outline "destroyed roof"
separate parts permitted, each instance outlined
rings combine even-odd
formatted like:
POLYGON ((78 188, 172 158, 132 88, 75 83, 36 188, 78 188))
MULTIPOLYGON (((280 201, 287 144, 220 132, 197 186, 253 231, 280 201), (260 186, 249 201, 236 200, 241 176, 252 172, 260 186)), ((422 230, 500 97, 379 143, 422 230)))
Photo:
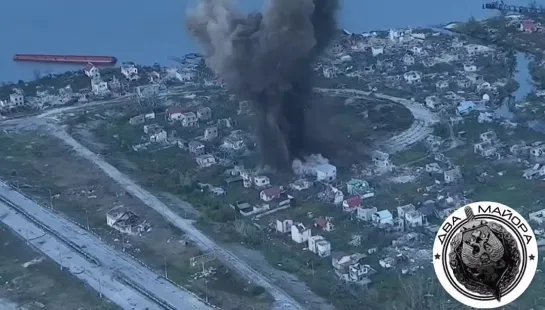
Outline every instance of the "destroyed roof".
POLYGON ((388 210, 381 210, 376 213, 379 217, 379 218, 383 219, 392 217, 392 215, 390 211, 388 210))
POLYGON ((349 198, 348 198, 345 200, 348 206, 351 208, 358 206, 361 204, 361 198, 358 196, 353 196, 349 198))
POLYGON ((179 114, 183 113, 185 111, 180 107, 174 106, 172 107, 168 107, 166 110, 166 112, 168 115, 179 114))
POLYGON ((326 227, 327 223, 327 220, 322 216, 321 216, 315 219, 315 225, 322 228, 326 227))
POLYGON ((279 195, 281 192, 280 188, 278 186, 275 186, 268 188, 262 191, 268 197, 279 195))
POLYGON ((89 71, 93 68, 96 67, 91 63, 90 62, 86 64, 84 68, 84 71, 89 71))
POLYGON ((139 220, 139 216, 134 213, 127 208, 122 206, 117 206, 119 207, 115 207, 108 212, 107 215, 115 220, 115 221, 114 225, 122 223, 129 225, 136 225, 139 220))

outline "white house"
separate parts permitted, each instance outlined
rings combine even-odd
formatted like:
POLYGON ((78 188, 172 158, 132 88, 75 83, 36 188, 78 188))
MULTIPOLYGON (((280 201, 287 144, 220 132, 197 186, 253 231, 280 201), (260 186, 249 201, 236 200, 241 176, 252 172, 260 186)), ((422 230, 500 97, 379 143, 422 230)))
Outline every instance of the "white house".
POLYGON ((91 63, 88 63, 84 68, 84 72, 89 78, 94 79, 99 79, 100 77, 100 70, 95 66, 91 63))
POLYGON ((291 219, 287 219, 281 220, 277 219, 276 222, 276 231, 282 233, 289 233, 291 232, 291 228, 293 224, 293 222, 291 219))
POLYGON ((203 107, 199 109, 198 109, 196 114, 199 121, 206 121, 212 118, 212 111, 210 107, 203 107))
POLYGON ((377 213, 377 208, 375 207, 369 208, 365 208, 359 207, 361 208, 357 208, 357 213, 356 217, 360 220, 366 221, 370 221, 373 220, 373 215, 377 213))
POLYGON ((311 230, 307 228, 302 224, 298 223, 291 226, 291 236, 293 241, 297 243, 302 243, 307 242, 309 238, 311 235, 311 230))
POLYGON ((402 218, 403 219, 407 213, 411 211, 415 211, 416 209, 416 207, 412 204, 407 204, 409 205, 399 206, 397 208, 398 217, 402 218))
POLYGON ((426 223, 426 219, 424 214, 417 210, 413 210, 406 213, 405 214, 404 218, 405 222, 408 227, 417 227, 422 226, 426 223))
POLYGON ((545 220, 545 209, 543 209, 529 214, 529 220, 539 224, 542 224, 545 220))
POLYGON ((233 150, 241 150, 245 148, 245 144, 244 140, 240 137, 229 136, 224 139, 222 146, 223 148, 233 150))
POLYGON ((175 72, 175 78, 179 80, 181 82, 186 82, 190 81, 195 78, 195 73, 191 71, 187 70, 179 70, 175 72))
POLYGON ((260 199, 266 202, 269 202, 280 197, 281 193, 281 188, 277 186, 273 186, 273 187, 268 188, 261 191, 260 194, 260 199))
POLYGON ((172 121, 181 120, 183 116, 182 115, 184 112, 182 108, 180 107, 168 107, 165 112, 166 118, 170 121, 172 121))
POLYGON ((316 180, 319 181, 324 181, 328 182, 333 181, 335 180, 337 175, 337 171, 335 166, 328 163, 324 164, 321 164, 314 167, 314 168, 316 175, 316 180))
POLYGON ((204 131, 203 139, 206 140, 212 140, 218 137, 218 130, 216 126, 213 126, 206 128, 204 131))
POLYGON ((373 56, 377 56, 381 54, 384 54, 384 48, 382 47, 371 47, 371 51, 373 56))
POLYGON ((375 223, 380 224, 393 224, 393 216, 389 210, 382 210, 378 212, 374 214, 373 213, 372 219, 375 223))
POLYGON ((460 103, 457 108, 457 113, 460 115, 466 115, 470 113, 475 110, 476 110, 476 106, 477 107, 475 103, 471 101, 464 101, 460 103))
POLYGON ((332 266, 336 275, 341 279, 345 281, 351 281, 349 273, 350 266, 354 266, 358 264, 367 255, 360 253, 356 253, 349 255, 340 252, 336 252, 332 254, 332 266))
POLYGON ((450 82, 442 80, 444 81, 440 81, 436 82, 436 88, 437 90, 441 90, 448 89, 449 87, 449 83, 450 82))
POLYGON ((210 167, 216 164, 216 160, 214 156, 210 154, 205 154, 196 157, 196 161, 199 167, 203 168, 210 167))
POLYGON ((419 83, 421 80, 421 75, 419 72, 413 71, 408 71, 410 72, 406 72, 403 77, 407 83, 412 84, 419 83))
POLYGON ((476 55, 476 54, 488 52, 493 50, 494 49, 483 45, 473 44, 467 44, 466 47, 467 53, 470 55, 476 55))
POLYGON ((326 257, 331 255, 331 245, 324 237, 320 236, 316 235, 318 236, 310 236, 308 239, 308 249, 312 252, 318 254, 319 257, 326 257))
POLYGON ((266 176, 256 176, 252 179, 254 180, 254 185, 259 188, 264 187, 270 186, 270 178, 266 176))
POLYGON ((477 67, 474 65, 468 64, 464 64, 463 67, 464 67, 464 71, 467 72, 475 72, 477 71, 477 67))
POLYGON ((118 206, 108 211, 106 215, 107 225, 117 230, 122 233, 133 235, 135 235, 141 232, 140 220, 138 216, 131 211, 126 208, 122 206, 118 206))
POLYGON ((159 127, 153 127, 148 130, 149 138, 151 142, 162 142, 166 141, 167 137, 167 132, 163 129, 159 127))
POLYGON ((10 101, 11 105, 18 106, 25 104, 24 103, 24 97, 22 94, 18 93, 14 93, 10 94, 10 101))
POLYGON ((413 46, 411 49, 412 52, 416 55, 425 55, 426 53, 426 52, 422 47, 418 46, 413 46))
POLYGON ((324 66, 322 69, 323 76, 328 79, 336 76, 337 74, 337 69, 333 67, 328 67, 324 66))
POLYGON ((459 167, 456 167, 449 170, 445 171, 444 172, 444 182, 447 183, 453 183, 458 181, 462 176, 461 171, 459 167))
POLYGON ((92 92, 97 95, 102 94, 108 91, 108 86, 107 82, 100 80, 91 80, 91 84, 92 92))
POLYGON ((183 127, 193 127, 197 125, 197 120, 198 122, 197 115, 193 112, 184 112, 186 113, 181 113, 180 120, 183 127))
POLYGON ((404 55, 404 56, 402 60, 405 65, 409 66, 414 64, 415 62, 415 60, 413 56, 408 54, 404 55))
POLYGON ((425 103, 428 108, 432 109, 436 109, 440 103, 440 99, 437 96, 433 95, 431 96, 427 96, 425 99, 425 103))
POLYGON ((493 131, 491 130, 489 130, 480 134, 480 140, 483 142, 496 142, 498 138, 497 139, 497 134, 493 131))
POLYGON ((134 64, 132 63, 124 63, 121 67, 121 72, 126 78, 130 80, 137 79, 138 77, 138 70, 134 64))

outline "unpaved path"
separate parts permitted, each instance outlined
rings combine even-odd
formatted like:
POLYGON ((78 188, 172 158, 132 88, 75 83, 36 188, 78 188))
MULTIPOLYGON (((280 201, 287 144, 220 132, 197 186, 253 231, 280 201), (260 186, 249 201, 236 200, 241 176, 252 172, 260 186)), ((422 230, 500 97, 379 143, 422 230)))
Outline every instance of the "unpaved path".
POLYGON ((130 178, 108 163, 98 155, 92 152, 70 136, 63 128, 50 125, 52 129, 51 134, 73 148, 78 155, 92 162, 121 186, 128 192, 139 199, 151 208, 162 215, 165 219, 184 232, 202 249, 206 251, 212 250, 220 261, 226 265, 231 267, 237 271, 244 277, 250 281, 265 288, 274 298, 279 309, 307 309, 283 290, 274 284, 269 279, 258 272, 228 250, 218 245, 210 238, 197 229, 193 224, 192 220, 184 219, 153 195, 138 185, 130 178))
POLYGON ((428 136, 434 132, 431 126, 439 121, 439 117, 424 106, 423 104, 402 98, 401 98, 379 93, 374 93, 353 89, 339 89, 315 88, 316 91, 324 94, 355 97, 368 98, 372 96, 401 104, 411 111, 415 120, 410 128, 385 141, 378 144, 377 147, 388 153, 392 154, 403 150, 423 140, 428 136))

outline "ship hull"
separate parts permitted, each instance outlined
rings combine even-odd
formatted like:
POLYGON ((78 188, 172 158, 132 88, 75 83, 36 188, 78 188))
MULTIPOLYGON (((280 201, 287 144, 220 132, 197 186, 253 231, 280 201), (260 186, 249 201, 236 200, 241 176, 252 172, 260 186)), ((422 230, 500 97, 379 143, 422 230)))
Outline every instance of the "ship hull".
POLYGON ((14 61, 34 62, 51 63, 76 64, 81 64, 92 63, 96 65, 113 65, 117 62, 117 58, 112 56, 91 56, 69 55, 54 55, 32 54, 15 54, 13 58, 14 61))

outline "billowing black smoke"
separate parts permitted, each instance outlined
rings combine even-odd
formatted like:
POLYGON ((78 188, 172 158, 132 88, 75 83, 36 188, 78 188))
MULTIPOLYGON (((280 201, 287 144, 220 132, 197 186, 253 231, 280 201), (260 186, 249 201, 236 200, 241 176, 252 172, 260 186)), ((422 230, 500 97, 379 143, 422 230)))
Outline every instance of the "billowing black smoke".
POLYGON ((338 6, 338 0, 268 0, 264 13, 240 14, 232 8, 227 0, 200 0, 197 8, 188 14, 187 25, 189 30, 202 46, 209 67, 218 75, 231 91, 238 95, 242 100, 251 100, 255 105, 258 115, 260 146, 265 163, 280 168, 291 167, 292 160, 316 153, 323 153, 321 140, 311 128, 313 120, 307 119, 312 90, 312 63, 328 44, 336 33, 336 13, 338 6))

